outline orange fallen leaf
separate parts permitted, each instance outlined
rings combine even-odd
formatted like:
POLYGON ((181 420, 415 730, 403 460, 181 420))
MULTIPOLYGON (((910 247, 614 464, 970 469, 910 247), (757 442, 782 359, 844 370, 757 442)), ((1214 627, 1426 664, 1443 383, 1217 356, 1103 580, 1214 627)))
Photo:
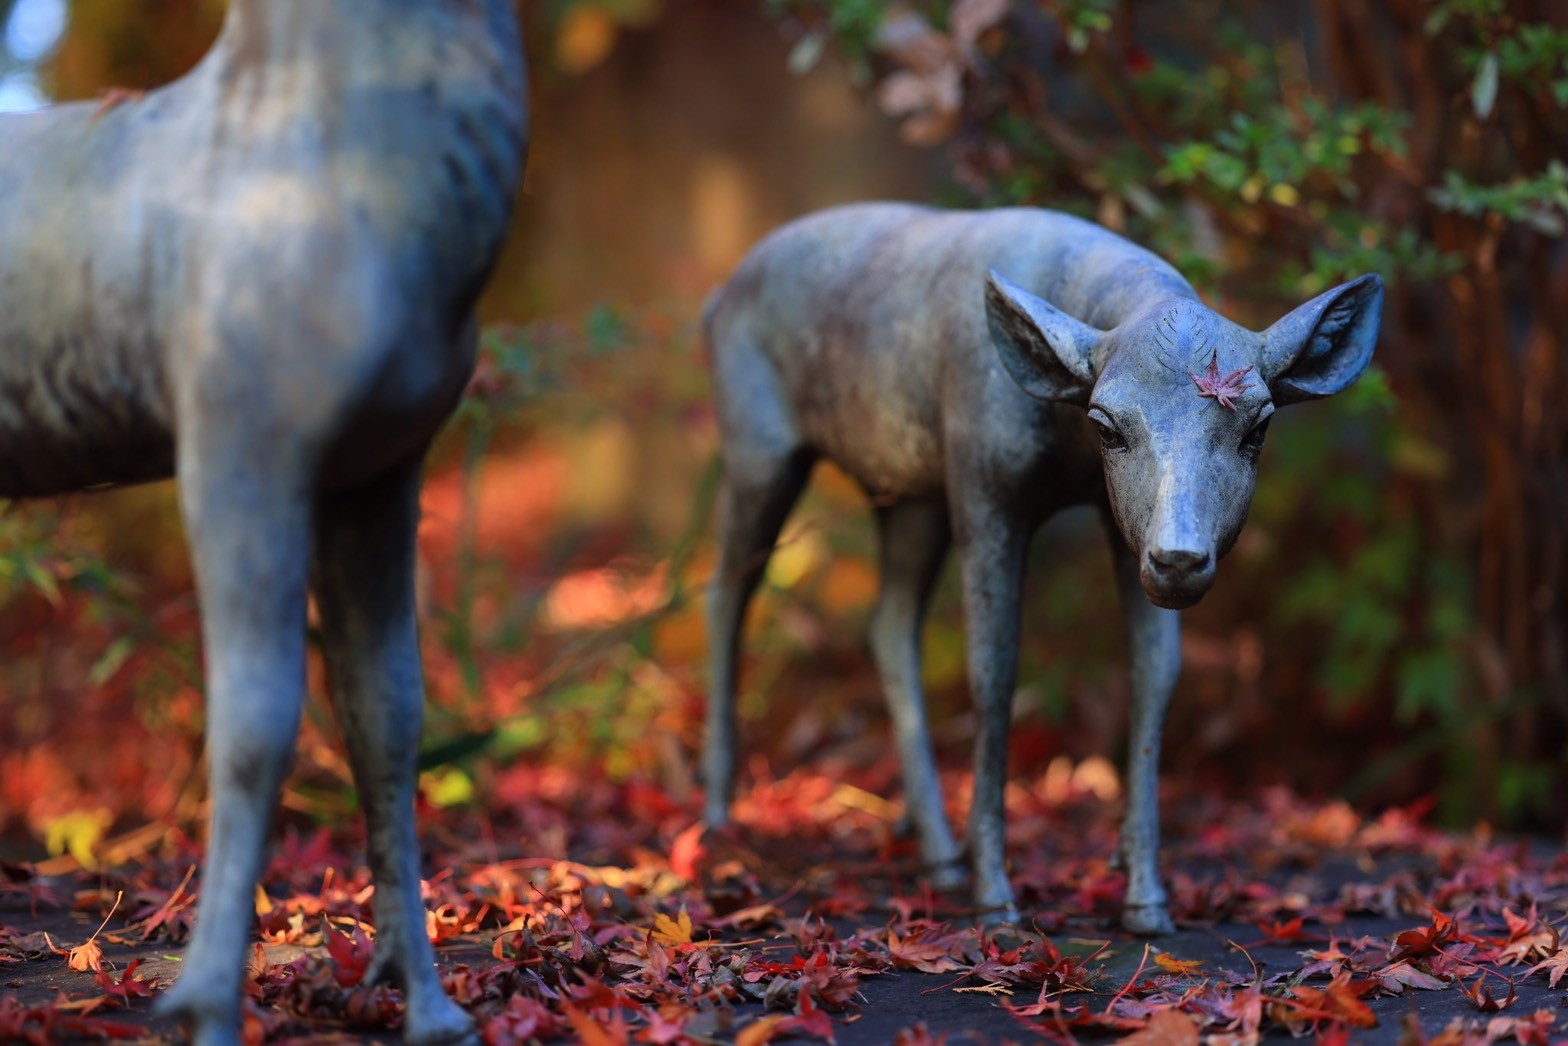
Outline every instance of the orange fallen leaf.
POLYGON ((778 1033, 778 1027, 787 1017, 781 1013, 765 1016, 743 1028, 735 1037, 735 1046, 762 1046, 772 1041, 778 1033))
POLYGON ((651 934, 653 941, 666 946, 676 946, 692 944, 693 923, 684 905, 675 920, 661 913, 655 913, 655 923, 651 934))
POLYGON ((1205 964, 1200 960, 1181 960, 1176 958, 1168 953, 1156 952, 1153 957, 1156 964, 1162 969, 1171 974, 1181 976, 1190 976, 1205 964))

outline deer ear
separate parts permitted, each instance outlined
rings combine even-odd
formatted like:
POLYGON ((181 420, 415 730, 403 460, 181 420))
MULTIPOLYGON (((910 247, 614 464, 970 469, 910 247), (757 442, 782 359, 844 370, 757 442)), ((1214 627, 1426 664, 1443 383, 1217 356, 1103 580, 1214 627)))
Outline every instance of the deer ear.
POLYGON ((1260 371, 1278 405, 1328 396, 1340 392, 1357 379, 1371 360, 1378 333, 1384 295, 1381 277, 1370 273, 1325 293, 1293 311, 1264 332, 1260 371))
POLYGON ((986 289, 986 313, 991 336, 1005 369, 1029 395, 1042 399, 1086 404, 1095 381, 1093 350, 1105 333, 1069 315, 991 270, 988 274, 986 289))

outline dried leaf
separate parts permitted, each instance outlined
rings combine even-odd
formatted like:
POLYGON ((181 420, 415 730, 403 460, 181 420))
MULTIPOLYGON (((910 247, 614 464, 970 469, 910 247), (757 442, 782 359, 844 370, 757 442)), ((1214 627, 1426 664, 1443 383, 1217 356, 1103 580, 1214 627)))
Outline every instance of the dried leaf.
POLYGON ((89 971, 100 972, 103 955, 102 948, 93 939, 88 942, 70 949, 68 956, 68 964, 70 969, 84 972, 89 971))
POLYGON ((1179 960, 1167 953, 1157 952, 1153 957, 1156 964, 1162 969, 1171 974, 1181 976, 1191 976, 1206 963, 1196 960, 1179 960))
POLYGON ((1161 1009, 1154 1013, 1145 1027, 1120 1040, 1127 1046, 1197 1046, 1199 1039, 1199 1028, 1192 1018, 1175 1009, 1161 1009))
MULTIPOLYGON (((1251 383, 1242 381, 1254 368, 1250 365, 1234 370, 1221 376, 1217 362, 1217 349, 1215 349, 1207 370, 1203 376, 1188 373, 1203 398, 1211 398, 1229 410, 1236 410, 1234 398, 1253 387, 1251 383)), ((1299 930, 1301 920, 1297 918, 1294 922, 1299 930)), ((1276 939, 1297 939, 1293 938, 1271 938, 1276 939)))

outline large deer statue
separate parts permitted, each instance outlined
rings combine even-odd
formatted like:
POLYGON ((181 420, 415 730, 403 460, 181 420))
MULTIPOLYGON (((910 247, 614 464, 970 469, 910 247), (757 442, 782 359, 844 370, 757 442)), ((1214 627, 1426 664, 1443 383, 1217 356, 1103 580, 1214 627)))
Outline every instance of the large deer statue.
POLYGON ((405 1039, 424 1044, 472 1036, 470 1020, 443 992, 425 930, 413 805, 423 694, 412 588, 421 459, 466 385, 475 356, 475 301, 502 244, 527 148, 525 76, 514 0, 233 0, 218 42, 192 74, 165 88, 113 107, 83 104, 0 118, 0 497, 44 496, 109 484, 177 477, 199 591, 206 664, 212 811, 195 936, 164 1009, 190 1021, 198 1044, 237 1042, 241 983, 270 816, 293 751, 304 693, 307 589, 317 596, 334 701, 367 820, 378 929, 374 973, 406 990, 405 1039))

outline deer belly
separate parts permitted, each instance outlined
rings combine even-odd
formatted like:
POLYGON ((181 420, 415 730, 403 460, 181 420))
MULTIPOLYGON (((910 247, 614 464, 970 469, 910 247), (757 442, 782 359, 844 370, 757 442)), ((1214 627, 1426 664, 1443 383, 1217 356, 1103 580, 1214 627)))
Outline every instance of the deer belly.
POLYGON ((150 373, 119 365, 90 365, 63 351, 50 354, 21 373, 12 367, 0 371, 0 497, 49 496, 101 485, 133 483, 170 477, 174 469, 174 440, 166 411, 147 387, 150 373))
POLYGON ((911 410, 883 402, 862 401, 849 390, 852 403, 838 404, 835 410, 803 412, 802 421, 808 443, 858 482, 874 498, 923 498, 938 495, 945 489, 942 448, 935 424, 911 410))

